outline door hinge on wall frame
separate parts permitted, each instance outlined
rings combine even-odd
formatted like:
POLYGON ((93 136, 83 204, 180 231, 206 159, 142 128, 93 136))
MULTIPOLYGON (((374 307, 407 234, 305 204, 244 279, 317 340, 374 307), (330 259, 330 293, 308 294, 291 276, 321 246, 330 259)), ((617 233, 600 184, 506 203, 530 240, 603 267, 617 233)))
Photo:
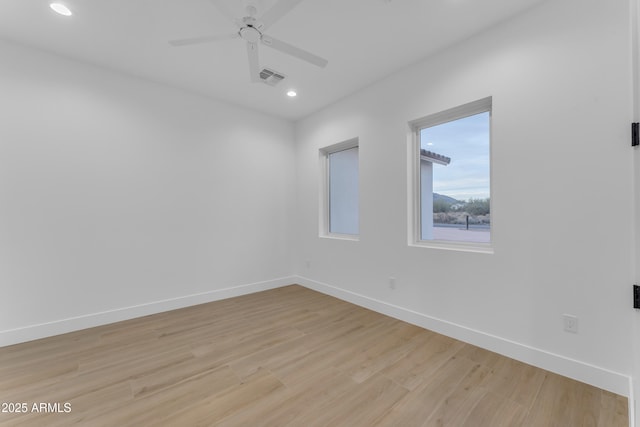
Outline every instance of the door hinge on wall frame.
POLYGON ((640 123, 636 122, 635 122, 633 123, 632 124, 632 147, 634 147, 640 145, 640 123))

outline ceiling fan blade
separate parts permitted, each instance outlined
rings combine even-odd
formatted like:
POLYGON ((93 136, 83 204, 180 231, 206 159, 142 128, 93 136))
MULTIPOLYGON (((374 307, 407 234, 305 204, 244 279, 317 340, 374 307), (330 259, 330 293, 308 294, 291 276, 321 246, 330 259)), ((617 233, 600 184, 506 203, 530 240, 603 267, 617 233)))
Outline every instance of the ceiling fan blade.
POLYGON ((251 82, 256 83, 254 82, 259 82, 259 71, 258 44, 247 41, 246 45, 247 47, 247 51, 249 63, 249 70, 250 74, 251 82))
POLYGON ((260 20, 263 24, 262 30, 266 30, 267 29, 295 7, 303 0, 280 0, 272 7, 268 11, 264 13, 260 20))
POLYGON ((265 45, 277 50, 313 64, 319 67, 324 68, 328 64, 327 60, 311 53, 282 41, 266 35, 262 35, 261 42, 265 45))
POLYGON ((232 12, 227 3, 223 0, 210 0, 211 3, 217 8, 219 12, 230 19, 235 22, 236 18, 237 18, 232 12))
POLYGON ((240 36, 236 33, 231 34, 208 36, 204 36, 192 38, 172 40, 169 41, 169 44, 176 47, 190 45, 205 43, 219 41, 234 39, 240 36))

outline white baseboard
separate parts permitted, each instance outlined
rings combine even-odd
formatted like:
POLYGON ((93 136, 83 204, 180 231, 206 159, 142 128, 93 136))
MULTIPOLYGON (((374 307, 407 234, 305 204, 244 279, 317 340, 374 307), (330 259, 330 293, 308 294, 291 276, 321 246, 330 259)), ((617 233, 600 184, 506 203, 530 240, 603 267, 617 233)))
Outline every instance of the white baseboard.
POLYGON ((513 341, 460 325, 436 318, 359 294, 306 278, 298 276, 296 283, 308 288, 372 310, 389 316, 477 346, 552 372, 568 377, 629 398, 633 394, 630 389, 631 379, 628 375, 621 374, 586 363, 513 341))
POLYGON ((0 347, 16 344, 84 329, 153 314, 224 299, 280 287, 295 283, 296 277, 286 277, 271 280, 213 290, 206 292, 132 306, 44 323, 32 325, 15 329, 0 331, 0 347))

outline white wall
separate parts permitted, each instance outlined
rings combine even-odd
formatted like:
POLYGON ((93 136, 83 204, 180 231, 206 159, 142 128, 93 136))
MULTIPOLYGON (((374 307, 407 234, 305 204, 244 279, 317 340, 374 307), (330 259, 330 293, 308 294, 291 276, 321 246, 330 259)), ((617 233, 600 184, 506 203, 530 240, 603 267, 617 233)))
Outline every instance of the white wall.
POLYGON ((555 0, 544 3, 529 12, 394 75, 297 123, 296 136, 298 218, 296 270, 305 285, 345 298, 625 395, 629 394, 628 379, 632 372, 630 285, 632 281, 632 161, 629 145, 629 125, 631 121, 629 1, 555 0), (492 159, 492 238, 495 254, 486 254, 411 247, 407 246, 407 122, 488 96, 493 96, 492 159), (318 148, 353 137, 360 138, 360 240, 356 242, 318 238, 318 148), (563 332, 562 313, 579 316, 579 334, 563 332), (397 288, 392 291, 388 285, 390 275, 396 278, 397 288))
POLYGON ((293 127, 291 123, 87 65, 1 41, 0 90, 0 345, 148 313, 291 282, 290 269, 290 216, 293 209, 293 127))

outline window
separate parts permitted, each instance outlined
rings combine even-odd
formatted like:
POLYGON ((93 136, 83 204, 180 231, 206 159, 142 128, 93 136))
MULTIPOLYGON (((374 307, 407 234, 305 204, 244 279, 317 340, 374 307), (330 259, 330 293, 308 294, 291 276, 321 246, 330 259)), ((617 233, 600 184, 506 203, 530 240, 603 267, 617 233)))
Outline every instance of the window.
POLYGON ((320 150, 323 174, 323 203, 321 215, 321 234, 327 236, 344 237, 354 239, 359 233, 359 156, 358 139, 353 139, 320 150))
POLYGON ((410 122, 413 134, 414 190, 414 243, 429 243, 433 242, 458 243, 479 247, 488 247, 491 241, 490 149, 491 109, 491 97, 410 122))

